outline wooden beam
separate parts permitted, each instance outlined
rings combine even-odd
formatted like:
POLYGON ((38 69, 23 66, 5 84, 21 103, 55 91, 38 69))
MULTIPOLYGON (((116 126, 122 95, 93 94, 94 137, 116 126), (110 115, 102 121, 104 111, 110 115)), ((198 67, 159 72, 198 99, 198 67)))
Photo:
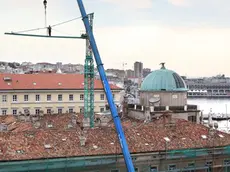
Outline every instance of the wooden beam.
POLYGON ((20 36, 35 37, 51 38, 56 38, 71 39, 85 39, 88 37, 82 36, 77 37, 75 36, 52 36, 42 35, 28 34, 24 34, 16 33, 10 32, 12 33, 4 33, 7 35, 20 36))

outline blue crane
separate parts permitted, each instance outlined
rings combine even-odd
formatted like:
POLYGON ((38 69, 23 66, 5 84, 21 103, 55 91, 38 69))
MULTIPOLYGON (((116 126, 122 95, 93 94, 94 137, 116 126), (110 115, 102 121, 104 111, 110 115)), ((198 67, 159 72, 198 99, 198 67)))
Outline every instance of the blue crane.
POLYGON ((120 144, 123 154, 128 172, 134 172, 134 168, 130 153, 128 147, 124 133, 122 127, 121 123, 116 107, 114 103, 112 94, 105 72, 97 46, 94 36, 91 29, 89 21, 88 16, 86 13, 82 0, 77 0, 78 4, 82 17, 88 37, 95 59, 97 66, 103 85, 111 112, 115 126, 116 130, 120 143, 120 144))

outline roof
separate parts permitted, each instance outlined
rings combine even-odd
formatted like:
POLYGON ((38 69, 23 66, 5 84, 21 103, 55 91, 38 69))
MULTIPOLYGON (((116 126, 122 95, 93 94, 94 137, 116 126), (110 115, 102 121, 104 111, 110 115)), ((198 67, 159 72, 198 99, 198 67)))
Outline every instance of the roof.
MULTIPOLYGON (((71 122, 73 115, 69 114, 64 114, 62 115, 46 115, 40 120, 41 128, 37 129, 33 127, 33 123, 16 121, 13 116, 0 117, 0 123, 7 121, 7 124, 11 130, 7 132, 0 132, 0 160, 18 160, 33 159, 50 158, 71 157, 78 156, 103 155, 122 154, 113 123, 106 127, 87 129, 86 142, 85 146, 81 146, 79 138, 81 131, 81 121, 84 116, 78 115, 77 118, 77 124, 70 128, 67 127, 71 122), (52 124, 53 128, 46 127, 47 124, 52 124)), ((166 140, 171 140, 167 142, 167 150, 198 148, 205 148, 226 146, 230 144, 230 135, 217 131, 215 137, 209 135, 209 129, 202 125, 183 120, 175 120, 175 127, 166 127, 164 120, 162 119, 153 122, 145 123, 128 119, 123 119, 122 124, 129 148, 131 153, 141 153, 165 151, 166 140)))
POLYGON ((187 91, 187 88, 185 83, 183 79, 175 72, 171 70, 169 70, 165 68, 164 63, 162 63, 162 65, 161 69, 153 71, 146 77, 142 83, 141 88, 142 91, 187 91))
MULTIPOLYGON (((84 75, 80 74, 58 74, 54 73, 46 74, 7 74, 3 73, 5 74, 0 74, 0 90, 32 90, 37 89, 35 90, 51 89, 49 90, 56 89, 54 90, 63 89, 80 89, 80 90, 84 89, 84 75), (8 79, 12 79, 9 82, 8 79), (5 78, 6 80, 3 79, 5 78)), ((103 86, 101 80, 94 79, 94 88, 97 89, 103 89, 103 86)), ((115 86, 117 85, 110 85, 112 89, 116 89, 120 90, 122 88, 115 86)))

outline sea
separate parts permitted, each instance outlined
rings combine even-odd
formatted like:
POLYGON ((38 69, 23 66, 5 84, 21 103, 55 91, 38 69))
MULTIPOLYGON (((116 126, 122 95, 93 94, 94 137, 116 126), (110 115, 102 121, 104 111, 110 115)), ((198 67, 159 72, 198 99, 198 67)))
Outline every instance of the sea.
POLYGON ((219 113, 230 114, 230 99, 202 99, 204 98, 199 99, 195 99, 191 98, 193 99, 188 99, 188 103, 186 104, 198 105, 198 106, 201 111, 203 111, 203 114, 208 114, 211 109, 213 113, 219 113))
MULTIPOLYGON (((188 100, 187 104, 196 105, 198 105, 199 110, 203 111, 204 116, 205 115, 210 113, 211 110, 213 112, 211 113, 220 114, 224 114, 224 116, 229 116, 230 118, 230 99, 207 99, 203 98, 197 99, 191 98, 193 99, 188 99, 188 100)), ((230 120, 225 120, 221 121, 212 121, 218 123, 218 130, 228 133, 230 133, 230 120)), ((207 125, 207 121, 203 121, 206 123, 207 125)))

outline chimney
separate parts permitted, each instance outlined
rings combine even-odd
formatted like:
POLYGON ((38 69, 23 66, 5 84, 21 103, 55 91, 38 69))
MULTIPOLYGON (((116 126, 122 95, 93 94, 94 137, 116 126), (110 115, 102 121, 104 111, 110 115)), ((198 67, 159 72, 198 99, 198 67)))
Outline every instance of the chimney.
POLYGON ((83 136, 79 136, 80 144, 81 146, 85 146, 86 141, 86 137, 82 135, 83 136))
POLYGON ((203 115, 203 111, 201 111, 200 118, 200 124, 203 124, 203 117, 204 119, 203 115))
POLYGON ((83 121, 83 127, 85 128, 89 128, 90 126, 90 118, 84 118, 83 121))
POLYGON ((212 116, 211 111, 208 115, 208 123, 209 127, 213 126, 212 123, 212 116))

